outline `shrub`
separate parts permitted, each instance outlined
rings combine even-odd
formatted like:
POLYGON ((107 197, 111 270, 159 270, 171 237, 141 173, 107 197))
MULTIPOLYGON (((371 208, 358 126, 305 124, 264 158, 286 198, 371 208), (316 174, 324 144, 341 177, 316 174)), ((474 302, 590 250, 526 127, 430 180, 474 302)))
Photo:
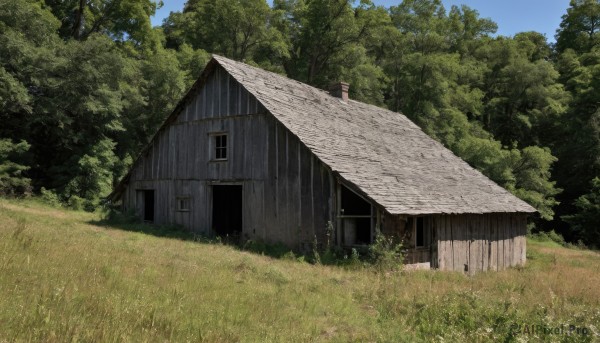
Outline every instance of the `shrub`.
POLYGON ((61 202, 59 197, 58 194, 51 190, 47 190, 46 188, 42 187, 40 191, 42 201, 52 206, 58 207, 61 206, 61 202))
POLYGON ((554 231, 555 230, 550 230, 552 231, 534 233, 529 235, 530 238, 540 242, 554 242, 564 246, 567 244, 562 236, 554 231))
POLYGON ((380 271, 390 271, 401 270, 403 265, 404 259, 402 242, 398 242, 394 237, 388 237, 381 233, 377 233, 375 240, 369 247, 369 252, 373 265, 380 271))
POLYGON ((74 195, 70 197, 67 203, 68 207, 74 210, 75 210, 79 211, 84 209, 84 207, 85 199, 82 198, 76 195, 74 195))

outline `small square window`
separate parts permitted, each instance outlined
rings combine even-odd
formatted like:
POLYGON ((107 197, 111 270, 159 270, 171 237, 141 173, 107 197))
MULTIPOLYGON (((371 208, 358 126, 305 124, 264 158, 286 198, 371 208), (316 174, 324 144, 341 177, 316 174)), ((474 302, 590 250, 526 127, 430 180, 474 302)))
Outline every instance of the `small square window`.
POLYGON ((191 207, 191 201, 190 197, 177 197, 176 201, 177 207, 177 211, 183 212, 187 212, 190 211, 191 207))
POLYGON ((227 144, 228 139, 227 134, 219 134, 213 136, 214 138, 214 159, 217 160, 226 160, 227 158, 227 144))

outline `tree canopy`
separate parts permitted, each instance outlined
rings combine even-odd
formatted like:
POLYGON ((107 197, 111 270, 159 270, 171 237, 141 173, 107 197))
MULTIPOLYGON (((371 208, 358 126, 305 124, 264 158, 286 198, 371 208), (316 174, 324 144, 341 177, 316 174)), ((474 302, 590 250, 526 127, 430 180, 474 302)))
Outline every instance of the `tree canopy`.
POLYGON ((342 80, 351 84, 351 98, 404 113, 430 135, 499 184, 535 207, 540 213, 531 222, 533 230, 558 230, 571 240, 583 240, 586 244, 600 246, 595 208, 600 174, 600 35, 600 0, 572 0, 556 34, 556 44, 550 44, 542 33, 523 32, 511 37, 496 36, 497 24, 465 5, 445 8, 440 0, 405 0, 387 9, 368 0, 274 0, 271 5, 264 0, 189 0, 181 12, 172 12, 159 27, 151 27, 150 18, 163 3, 150 0, 0 0, 0 194, 53 191, 63 203, 95 208, 131 164, 214 53, 245 62, 321 88, 342 80))

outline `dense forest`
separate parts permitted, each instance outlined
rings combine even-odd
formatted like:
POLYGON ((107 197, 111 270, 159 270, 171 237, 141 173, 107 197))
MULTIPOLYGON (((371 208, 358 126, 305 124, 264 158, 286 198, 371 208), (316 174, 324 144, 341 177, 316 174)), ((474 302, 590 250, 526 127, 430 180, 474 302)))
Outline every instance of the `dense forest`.
POLYGON ((214 53, 245 62, 324 89, 334 81, 343 80, 351 84, 350 97, 405 114, 429 134, 486 175, 540 211, 531 222, 531 230, 556 230, 572 241, 600 248, 600 0, 572 0, 556 34, 556 44, 538 32, 522 32, 513 37, 495 36, 497 25, 467 6, 444 8, 440 0, 406 0, 386 9, 367 0, 274 0, 271 7, 265 0, 188 0, 182 12, 172 12, 159 27, 152 27, 150 18, 161 4, 150 0, 0 0, 0 193, 9 196, 38 193, 72 207, 91 209, 99 206, 191 84, 214 53))

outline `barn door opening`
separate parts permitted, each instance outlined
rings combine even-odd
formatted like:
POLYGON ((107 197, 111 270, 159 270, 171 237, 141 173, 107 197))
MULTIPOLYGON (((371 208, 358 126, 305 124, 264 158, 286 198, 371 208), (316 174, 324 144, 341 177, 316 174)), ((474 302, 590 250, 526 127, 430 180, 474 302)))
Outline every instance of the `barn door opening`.
POLYGON ((137 190, 136 196, 137 202, 137 210, 138 214, 144 221, 149 222, 154 222, 155 198, 154 190, 137 190))
POLYGON ((242 230, 242 185, 214 185, 212 188, 212 227, 215 233, 220 236, 237 236, 241 234, 242 230))
POLYGON ((372 228, 373 216, 372 207, 370 203, 354 192, 341 184, 341 200, 340 217, 342 220, 342 241, 344 246, 363 245, 367 245, 372 243, 372 228))

